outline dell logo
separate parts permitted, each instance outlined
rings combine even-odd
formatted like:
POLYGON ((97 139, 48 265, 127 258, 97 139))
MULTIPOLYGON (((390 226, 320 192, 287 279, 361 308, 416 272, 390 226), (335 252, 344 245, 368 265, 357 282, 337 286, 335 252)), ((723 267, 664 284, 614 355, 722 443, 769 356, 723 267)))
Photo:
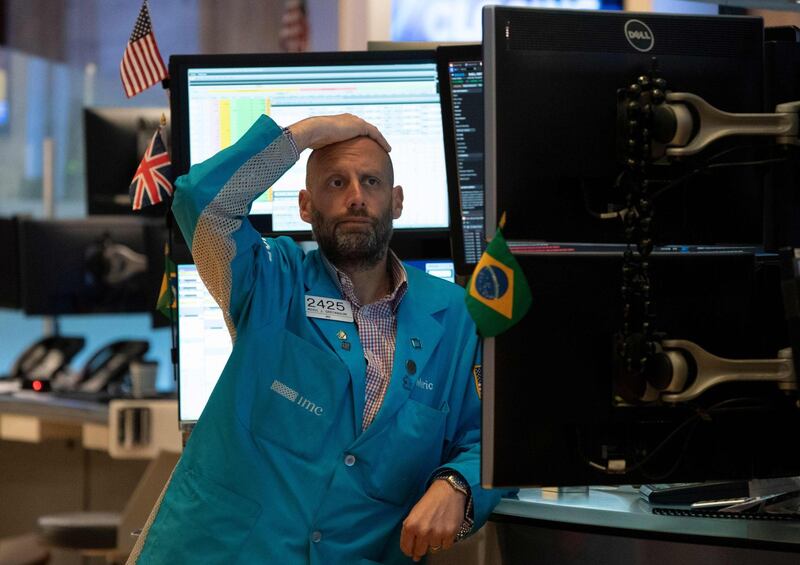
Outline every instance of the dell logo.
POLYGON ((632 19, 626 22, 624 27, 625 37, 632 47, 641 52, 648 52, 654 47, 654 37, 652 31, 643 21, 632 19))

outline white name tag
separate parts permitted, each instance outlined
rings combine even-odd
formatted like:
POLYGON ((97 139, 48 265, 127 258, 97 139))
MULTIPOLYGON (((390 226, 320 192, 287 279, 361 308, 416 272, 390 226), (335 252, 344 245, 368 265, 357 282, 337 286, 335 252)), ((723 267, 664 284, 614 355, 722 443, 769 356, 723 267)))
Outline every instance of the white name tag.
POLYGON ((353 315, 350 303, 347 300, 307 295, 305 298, 306 315, 309 317, 340 321, 353 322, 353 315))

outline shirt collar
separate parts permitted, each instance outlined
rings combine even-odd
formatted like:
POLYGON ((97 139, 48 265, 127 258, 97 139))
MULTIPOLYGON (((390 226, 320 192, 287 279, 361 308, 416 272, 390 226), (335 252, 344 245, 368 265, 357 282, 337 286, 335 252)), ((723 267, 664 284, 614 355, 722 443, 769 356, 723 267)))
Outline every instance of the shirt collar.
MULTIPOLYGON (((387 266, 390 276, 390 293, 376 302, 388 302, 395 313, 406 293, 408 284, 408 279, 405 267, 393 251, 389 249, 387 253, 387 266)), ((328 273, 344 297, 357 308, 362 307, 355 294, 352 279, 344 272, 331 263, 320 250, 320 256, 328 273)))

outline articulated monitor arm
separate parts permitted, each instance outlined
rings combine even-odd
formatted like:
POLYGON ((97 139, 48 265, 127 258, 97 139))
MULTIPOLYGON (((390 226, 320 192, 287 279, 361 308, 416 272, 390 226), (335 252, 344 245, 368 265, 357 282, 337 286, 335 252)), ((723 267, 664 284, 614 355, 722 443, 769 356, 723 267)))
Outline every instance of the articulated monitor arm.
POLYGON ((663 340, 660 345, 672 364, 672 378, 667 387, 662 391, 661 400, 673 404, 693 400, 709 389, 723 383, 738 382, 775 382, 782 391, 797 390, 797 379, 793 367, 791 349, 787 348, 780 351, 777 359, 726 359, 715 356, 707 352, 694 343, 686 340, 663 340), (694 379, 686 385, 689 378, 689 358, 697 369, 694 379))
POLYGON ((731 136, 767 136, 775 138, 776 143, 786 145, 800 145, 800 101, 789 102, 778 105, 775 113, 729 113, 717 109, 695 94, 682 92, 669 92, 666 96, 666 101, 654 108, 653 121, 653 149, 657 152, 673 158, 688 157, 699 153, 714 141, 731 136), (662 152, 657 150, 657 145, 661 145, 662 152))

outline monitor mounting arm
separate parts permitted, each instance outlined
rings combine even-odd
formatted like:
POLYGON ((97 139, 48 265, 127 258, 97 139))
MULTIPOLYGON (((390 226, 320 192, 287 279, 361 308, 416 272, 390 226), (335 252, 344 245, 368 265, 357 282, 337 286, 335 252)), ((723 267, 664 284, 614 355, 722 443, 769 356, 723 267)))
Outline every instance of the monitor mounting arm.
POLYGON ((776 359, 725 359, 710 354, 693 342, 685 340, 664 340, 660 343, 671 367, 671 378, 667 379, 668 383, 660 392, 660 400, 666 403, 673 404, 694 400, 709 389, 723 383, 740 382, 775 382, 781 390, 792 391, 797 389, 797 379, 793 367, 791 349, 781 350, 776 359), (690 365, 696 367, 694 378, 690 378, 690 365))
POLYGON ((800 101, 789 102, 777 105, 775 113, 730 113, 719 110, 695 94, 683 92, 667 92, 664 103, 655 106, 653 117, 653 157, 659 158, 665 155, 670 158, 690 157, 702 151, 714 141, 731 136, 767 136, 775 138, 776 143, 784 145, 800 145, 800 101))

